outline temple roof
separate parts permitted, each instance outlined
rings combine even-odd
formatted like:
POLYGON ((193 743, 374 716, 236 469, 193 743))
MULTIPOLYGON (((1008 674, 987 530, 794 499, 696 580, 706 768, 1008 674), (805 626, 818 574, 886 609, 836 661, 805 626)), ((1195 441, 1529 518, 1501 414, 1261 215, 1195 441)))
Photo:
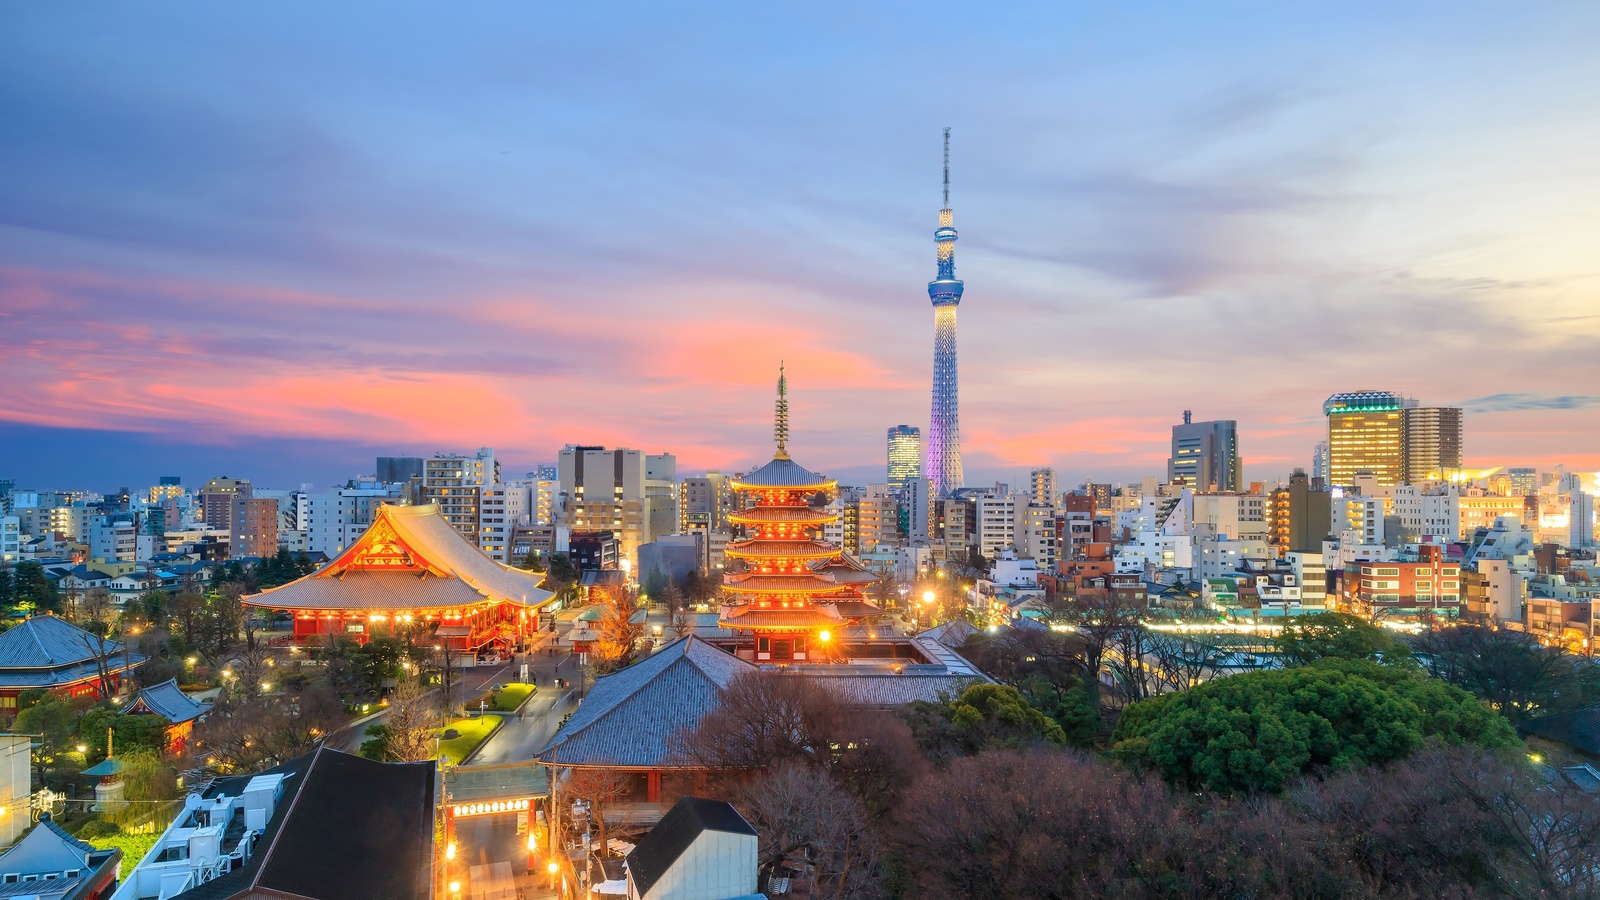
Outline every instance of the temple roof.
POLYGON ((814 570, 830 578, 838 584, 846 585, 871 584, 880 581, 881 577, 869 570, 858 561, 846 554, 837 553, 824 562, 813 566, 814 570))
POLYGON ((847 587, 815 573, 789 574, 764 574, 745 572, 726 576, 723 585, 725 591, 733 593, 803 594, 808 595, 837 592, 847 587))
POLYGON ((728 517, 731 522, 738 524, 757 524, 782 523, 823 525, 837 520, 839 515, 828 510, 805 506, 758 506, 737 510, 730 513, 728 517))
POLYGON ((786 457, 775 459, 742 477, 735 479, 732 486, 735 491, 744 488, 785 488, 822 490, 834 485, 835 481, 808 470, 786 457))
POLYGON ((156 715, 173 724, 178 724, 196 719, 209 709, 209 705, 198 703, 180 690, 175 678, 159 684, 141 689, 125 712, 130 715, 145 712, 156 715))
POLYGON ((806 539, 784 540, 751 539, 726 544, 725 553, 730 556, 737 557, 808 559, 826 559, 839 552, 829 544, 806 539))
POLYGON ((380 505, 373 523, 357 542, 325 567, 296 581, 244 598, 245 605, 274 609, 363 610, 466 607, 486 602, 506 602, 538 607, 554 595, 540 587, 544 575, 523 571, 492 560, 460 535, 444 518, 435 504, 416 506, 380 505))
POLYGON ((752 630, 791 630, 841 626, 845 621, 837 611, 830 606, 824 605, 782 608, 768 608, 729 605, 724 607, 718 623, 729 628, 752 630))
POLYGON ((740 673, 756 667, 690 635, 679 639, 629 667, 596 680, 583 704, 535 758, 550 765, 657 767, 672 765, 671 740, 678 731, 693 727, 719 703, 720 692, 740 673))

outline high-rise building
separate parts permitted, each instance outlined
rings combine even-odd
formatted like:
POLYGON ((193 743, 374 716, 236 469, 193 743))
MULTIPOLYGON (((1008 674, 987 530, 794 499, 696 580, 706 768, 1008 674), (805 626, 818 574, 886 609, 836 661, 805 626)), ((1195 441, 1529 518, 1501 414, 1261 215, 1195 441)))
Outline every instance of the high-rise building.
POLYGON ((201 518, 207 527, 230 532, 233 528, 232 514, 234 509, 233 500, 235 495, 252 496, 252 486, 250 481, 234 479, 223 476, 209 480, 196 494, 201 518))
POLYGON ((1595 546, 1595 525, 1596 521, 1594 496, 1582 490, 1574 490, 1570 493, 1569 512, 1569 547, 1576 549, 1587 549, 1595 546))
POLYGON ((425 501, 439 505, 444 518, 454 529, 475 546, 481 547, 482 528, 481 515, 483 492, 500 482, 500 469, 492 448, 480 448, 474 456, 469 457, 457 454, 438 454, 424 461, 423 488, 425 501))
POLYGON ((1361 391, 1333 394, 1323 405, 1328 420, 1329 484, 1343 486, 1354 485, 1356 472, 1371 471, 1379 486, 1393 486, 1403 482, 1405 437, 1404 420, 1405 400, 1398 394, 1388 391, 1361 391))
POLYGON ((1237 425, 1235 420, 1193 422, 1191 411, 1184 410, 1182 424, 1173 426, 1168 471, 1168 482, 1201 490, 1218 491, 1238 491, 1242 480, 1242 464, 1237 447, 1237 425))
POLYGON ((234 494, 231 514, 230 543, 229 555, 234 558, 264 558, 273 556, 278 550, 280 516, 279 505, 277 499, 241 494, 234 494))
POLYGON ((146 498, 148 504, 155 505, 167 499, 174 499, 183 497, 185 492, 181 484, 181 476, 159 476, 158 485, 149 488, 146 498))
POLYGON ((704 476, 684 478, 681 484, 679 503, 680 525, 679 530, 686 533, 703 528, 718 532, 728 532, 731 526, 728 517, 734 507, 735 495, 732 489, 732 478, 717 471, 708 471, 704 476))
POLYGON ((1322 480, 1324 484, 1333 484, 1330 480, 1329 461, 1330 452, 1328 442, 1324 440, 1317 443, 1313 450, 1311 476, 1322 480))
POLYGON ((376 480, 381 483, 404 483, 414 478, 422 478, 424 474, 424 460, 420 458, 400 457, 376 457, 376 480))
MULTIPOLYGON (((654 467, 664 474, 664 460, 630 449, 607 450, 603 447, 570 445, 562 449, 558 466, 561 491, 559 521, 574 532, 608 530, 617 535, 622 557, 636 562, 638 547, 652 540, 651 489, 648 468, 654 467)), ((677 484, 673 482, 674 507, 677 484)))
POLYGON ((939 213, 939 226, 935 233, 937 253, 937 278, 929 284, 928 293, 935 311, 935 345, 932 390, 932 407, 925 467, 925 473, 936 497, 945 497, 964 486, 960 444, 956 314, 964 289, 964 283, 955 277, 954 247, 957 236, 949 203, 949 128, 944 131, 944 206, 939 213))
POLYGON ((1030 496, 1029 505, 1038 508, 1055 509, 1060 503, 1056 473, 1054 469, 1049 467, 1040 467, 1032 470, 1030 474, 1030 496))
POLYGON ((921 434, 917 427, 905 425, 896 425, 887 430, 887 483, 891 491, 903 491, 909 481, 919 476, 921 472, 921 434))
POLYGON ((1462 409, 1454 407, 1432 407, 1408 406, 1404 411, 1404 433, 1405 463, 1402 480, 1407 483, 1448 478, 1449 472, 1460 468, 1462 463, 1462 409))

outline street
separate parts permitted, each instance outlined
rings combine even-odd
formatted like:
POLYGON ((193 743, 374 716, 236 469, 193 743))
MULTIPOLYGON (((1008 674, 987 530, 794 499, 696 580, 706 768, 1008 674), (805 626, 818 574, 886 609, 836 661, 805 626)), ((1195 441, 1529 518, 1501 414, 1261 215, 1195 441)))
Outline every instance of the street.
MULTIPOLYGON (((558 728, 563 717, 576 708, 580 673, 576 658, 566 652, 553 657, 540 651, 518 657, 529 662, 529 676, 538 687, 538 691, 524 707, 522 716, 506 715, 502 726, 485 744, 467 765, 489 765, 527 760, 548 741, 558 728), (558 675, 574 684, 572 688, 558 689, 553 682, 558 675)), ((506 678, 518 677, 521 668, 510 667, 506 678)))

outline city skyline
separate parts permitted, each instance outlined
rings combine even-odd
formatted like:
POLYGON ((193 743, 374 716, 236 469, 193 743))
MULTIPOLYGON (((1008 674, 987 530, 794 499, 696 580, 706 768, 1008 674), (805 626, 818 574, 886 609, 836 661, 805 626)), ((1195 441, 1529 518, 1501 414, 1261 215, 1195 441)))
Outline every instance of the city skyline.
POLYGON ((926 273, 932 142, 946 124, 959 131, 964 270, 980 280, 983 300, 961 321, 966 483, 1021 482, 1032 466, 1054 466, 1063 480, 1125 481, 1162 471, 1178 414, 1238 421, 1248 482, 1309 467, 1324 398, 1337 391, 1390 390, 1465 409, 1465 464, 1599 470, 1600 337, 1588 236, 1600 187, 1591 127, 1569 117, 1600 98, 1600 64, 1586 51, 1600 14, 1577 4, 1549 6, 1540 18, 1422 5, 1348 18, 1335 7, 1143 14, 1078 7, 1008 14, 769 10, 687 23, 645 8, 620 26, 596 12, 465 11, 442 23, 405 10, 382 22, 352 10, 189 9, 172 19, 116 9, 81 17, 64 8, 16 8, 0 33, 0 134, 0 317, 9 349, 0 359, 0 475, 42 487, 153 483, 161 473, 327 483, 365 472, 374 456, 495 449, 516 472, 579 442, 677 453, 682 471, 746 469, 760 464, 772 366, 796 358, 795 446, 813 468, 858 483, 880 479, 884 427, 925 420, 928 400, 926 273), (967 42, 960 68, 932 92, 920 63, 926 39, 950 27, 967 42), (657 47, 662 29, 693 31, 697 62, 657 47), (1522 62, 1514 79, 1483 61, 1511 54, 1522 62))

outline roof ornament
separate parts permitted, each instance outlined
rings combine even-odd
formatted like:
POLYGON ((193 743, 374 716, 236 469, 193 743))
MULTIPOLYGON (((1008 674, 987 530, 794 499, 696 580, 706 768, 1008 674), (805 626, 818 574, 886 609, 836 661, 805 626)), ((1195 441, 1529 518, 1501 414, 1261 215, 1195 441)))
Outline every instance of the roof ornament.
POLYGON ((789 459, 786 445, 789 434, 787 388, 784 363, 780 362, 780 376, 777 387, 777 398, 775 408, 775 435, 777 447, 774 459, 789 459))

